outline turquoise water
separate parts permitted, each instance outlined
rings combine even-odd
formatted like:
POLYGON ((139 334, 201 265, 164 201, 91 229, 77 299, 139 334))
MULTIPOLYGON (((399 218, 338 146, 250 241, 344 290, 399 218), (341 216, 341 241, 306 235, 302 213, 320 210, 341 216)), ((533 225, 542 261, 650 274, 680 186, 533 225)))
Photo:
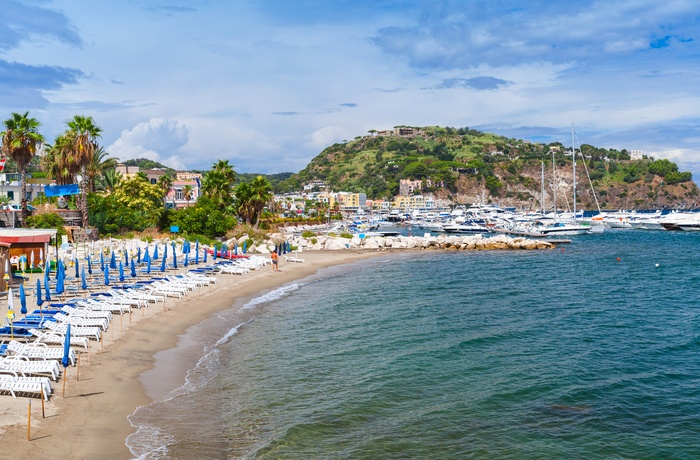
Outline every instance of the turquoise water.
POLYGON ((512 252, 426 252, 388 255, 329 270, 222 314, 212 326, 212 345, 184 386, 170 400, 139 409, 131 421, 142 428, 128 443, 141 458, 345 458, 349 459, 406 458, 489 458, 522 459, 577 458, 691 459, 700 457, 700 333, 698 235, 669 232, 620 231, 580 237, 554 251, 512 252))

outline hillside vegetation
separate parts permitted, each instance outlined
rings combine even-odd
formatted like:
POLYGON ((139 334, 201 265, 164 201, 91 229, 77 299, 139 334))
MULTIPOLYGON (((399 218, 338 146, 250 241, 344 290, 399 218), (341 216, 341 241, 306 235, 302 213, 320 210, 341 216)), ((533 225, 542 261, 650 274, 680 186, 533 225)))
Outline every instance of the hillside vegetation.
MULTIPOLYGON (((492 202, 523 208, 540 208, 542 171, 544 164, 545 206, 551 209, 553 196, 557 195, 557 207, 562 208, 572 204, 573 166, 571 153, 560 143, 543 144, 508 138, 467 128, 425 127, 412 129, 413 134, 404 136, 373 134, 330 146, 313 159, 305 169, 283 181, 276 188, 280 191, 300 190, 302 186, 312 180, 322 180, 334 191, 363 192, 371 199, 390 199, 399 193, 399 180, 405 179, 430 181, 435 187, 424 187, 424 191, 459 203, 492 202)), ((583 144, 577 154, 577 206, 593 210, 596 206, 591 183, 602 208, 660 208, 697 207, 698 191, 689 172, 681 172, 671 161, 646 158, 631 161, 628 150, 605 149, 583 144)))

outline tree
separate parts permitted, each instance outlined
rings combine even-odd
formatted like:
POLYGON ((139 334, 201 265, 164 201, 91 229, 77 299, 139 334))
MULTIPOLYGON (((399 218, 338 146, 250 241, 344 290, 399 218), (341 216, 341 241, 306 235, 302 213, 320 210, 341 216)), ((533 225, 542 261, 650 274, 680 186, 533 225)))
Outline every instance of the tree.
POLYGON ((183 196, 186 201, 188 208, 190 200, 193 198, 193 190, 192 186, 186 184, 183 188, 183 196))
POLYGON ((236 173, 233 168, 233 165, 229 164, 228 160, 218 160, 213 166, 213 170, 222 173, 226 179, 232 186, 235 181, 236 177, 236 173))
POLYGON ((250 183, 251 191, 251 205, 254 211, 255 224, 254 228, 258 228, 262 212, 265 207, 273 197, 271 184, 262 176, 258 176, 250 183))
POLYGON ((101 175, 99 183, 101 189, 108 193, 112 193, 118 186, 123 178, 123 175, 117 172, 116 169, 108 169, 101 175))
POLYGON ((98 147, 93 154, 91 162, 87 165, 86 170, 88 185, 88 192, 96 192, 96 183, 100 177, 104 176, 109 171, 114 171, 118 163, 116 158, 108 157, 109 154, 102 147, 98 147))
POLYGON ((163 174, 158 180, 158 185, 162 193, 162 197, 163 203, 164 208, 167 208, 167 196, 170 192, 173 182, 172 178, 166 174, 163 174))
POLYGON ((12 117, 4 121, 5 130, 2 134, 2 151, 3 155, 8 156, 16 163, 20 173, 21 189, 21 198, 20 203, 23 220, 28 217, 27 198, 26 167, 35 155, 38 147, 45 140, 38 130, 40 123, 34 118, 29 117, 29 111, 22 114, 13 112, 12 117))
POLYGON ((82 217, 82 226, 87 228, 88 224, 87 187, 87 167, 93 160, 94 153, 98 147, 96 142, 100 135, 102 129, 95 124, 93 118, 89 116, 75 115, 72 119, 67 122, 68 129, 64 134, 67 140, 66 146, 67 150, 62 153, 68 157, 66 159, 70 169, 73 173, 73 177, 77 179, 77 174, 81 173, 82 179, 79 183, 81 193, 78 207, 81 211, 82 217))

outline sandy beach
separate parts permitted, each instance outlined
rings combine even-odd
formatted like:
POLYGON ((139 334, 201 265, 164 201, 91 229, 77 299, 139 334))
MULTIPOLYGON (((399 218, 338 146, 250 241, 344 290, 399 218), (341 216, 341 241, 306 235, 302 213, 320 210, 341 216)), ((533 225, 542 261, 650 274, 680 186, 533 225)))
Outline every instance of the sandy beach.
POLYGON ((1 430, 0 447, 7 458, 133 459, 124 441, 134 430, 127 417, 137 408, 163 396, 184 383, 186 372, 195 365, 203 350, 203 345, 184 335, 188 328, 205 320, 215 313, 230 308, 235 299, 249 299, 289 282, 307 277, 322 268, 342 264, 393 251, 389 250, 373 251, 346 250, 342 251, 316 251, 303 253, 304 263, 281 263, 280 272, 273 272, 269 265, 246 275, 218 275, 219 285, 201 288, 182 300, 170 299, 164 304, 153 304, 142 311, 134 311, 131 324, 128 314, 121 318, 115 317, 104 337, 104 348, 93 342, 89 365, 86 354, 81 357, 79 381, 76 367, 69 367, 64 399, 61 394, 63 382, 53 383, 54 395, 45 406, 46 417, 42 419, 41 400, 32 400, 31 441, 27 441, 27 421, 28 399, 5 396, 0 398, 1 430), (180 339, 178 360, 169 359, 166 351, 177 346, 180 339))

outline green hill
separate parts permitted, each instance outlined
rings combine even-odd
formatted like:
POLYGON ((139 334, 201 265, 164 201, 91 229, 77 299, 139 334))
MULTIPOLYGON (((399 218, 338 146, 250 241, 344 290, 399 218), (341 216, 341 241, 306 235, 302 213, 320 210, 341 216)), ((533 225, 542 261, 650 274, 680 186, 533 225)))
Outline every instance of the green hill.
MULTIPOLYGON (((550 206, 556 182, 559 209, 566 206, 567 193, 570 206, 573 177, 571 154, 559 143, 544 144, 509 138, 472 129, 429 126, 421 128, 411 127, 397 127, 390 132, 373 132, 348 142, 331 145, 313 159, 305 169, 278 184, 279 191, 300 190, 302 186, 312 180, 322 180, 334 191, 363 192, 371 199, 389 199, 399 193, 400 179, 427 180, 438 186, 423 189, 439 197, 462 203, 487 201, 524 208, 538 208, 541 193, 543 163, 545 174, 545 203, 550 206)), ((596 208, 591 183, 602 208, 624 208, 695 207, 698 201, 698 190, 689 172, 681 172, 671 161, 646 158, 632 160, 629 151, 599 148, 584 143, 577 158, 578 206, 590 209, 596 208)))

